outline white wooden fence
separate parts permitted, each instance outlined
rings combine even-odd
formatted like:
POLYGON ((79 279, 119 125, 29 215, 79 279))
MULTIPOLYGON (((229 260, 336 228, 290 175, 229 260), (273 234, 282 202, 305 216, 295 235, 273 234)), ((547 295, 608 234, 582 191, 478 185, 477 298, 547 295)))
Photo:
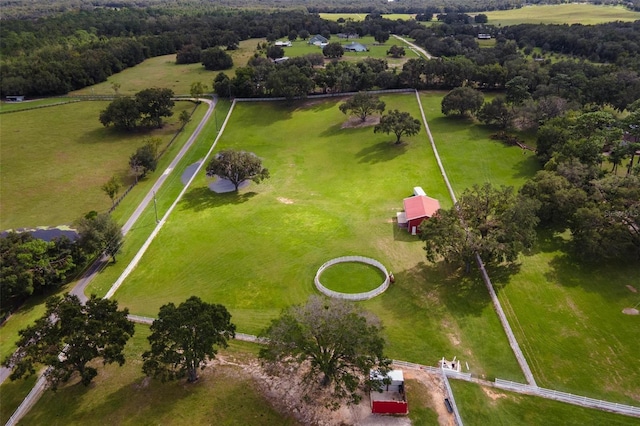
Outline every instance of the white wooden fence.
POLYGON ((320 266, 314 278, 314 282, 317 289, 324 294, 330 297, 354 301, 368 300, 384 292, 388 288, 390 281, 389 274, 385 266, 376 260, 370 258, 359 256, 344 256, 329 260, 320 266), (346 262, 357 262, 371 265, 381 270, 385 276, 384 280, 380 286, 368 292, 360 293, 343 293, 334 291, 327 288, 320 282, 320 277, 324 270, 336 264, 346 262))

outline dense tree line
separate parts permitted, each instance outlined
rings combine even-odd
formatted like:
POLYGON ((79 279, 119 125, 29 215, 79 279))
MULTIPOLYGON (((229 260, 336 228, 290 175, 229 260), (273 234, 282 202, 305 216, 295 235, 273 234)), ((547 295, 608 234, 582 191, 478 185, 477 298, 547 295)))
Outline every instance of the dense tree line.
POLYGON ((4 315, 32 295, 45 294, 62 286, 74 278, 89 260, 98 254, 105 253, 114 259, 120 248, 122 240, 121 229, 111 217, 106 214, 90 214, 76 222, 78 238, 75 242, 65 237, 56 238, 51 241, 45 241, 34 237, 29 233, 19 233, 11 232, 0 239, 0 315, 4 315))
MULTIPOLYGON (((79 10, 92 10, 98 8, 160 8, 182 13, 195 11, 200 13, 223 8, 244 8, 248 9, 265 8, 280 8, 305 9, 312 13, 332 12, 337 13, 398 13, 419 14, 427 12, 433 13, 468 12, 494 10, 503 10, 519 8, 526 4, 563 4, 564 0, 530 0, 526 2, 519 0, 452 0, 445 3, 435 1, 407 0, 392 2, 383 1, 375 2, 364 0, 331 0, 313 4, 299 0, 218 0, 214 4, 207 0, 185 0, 178 3, 165 0, 119 0, 115 3, 111 0, 94 0, 87 2, 76 0, 58 0, 43 2, 34 2, 27 0, 14 0, 1 2, 4 17, 14 19, 35 18, 79 10)), ((640 10, 640 3, 636 0, 627 1, 615 0, 590 0, 593 4, 622 5, 634 10, 640 10)))

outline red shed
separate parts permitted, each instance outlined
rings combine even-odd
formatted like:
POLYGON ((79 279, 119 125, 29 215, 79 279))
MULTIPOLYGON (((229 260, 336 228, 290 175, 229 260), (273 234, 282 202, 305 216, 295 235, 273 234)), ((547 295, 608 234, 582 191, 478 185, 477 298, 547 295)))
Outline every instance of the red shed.
POLYGON ((384 376, 374 370, 370 375, 373 380, 383 380, 388 383, 382 385, 382 391, 371 391, 370 393, 372 414, 408 414, 408 406, 405 395, 404 383, 404 379, 402 370, 391 370, 384 376))
POLYGON ((439 201, 425 195, 416 195, 404 199, 403 201, 407 224, 407 230, 414 235, 417 233, 418 227, 422 221, 431 217, 435 214, 440 207, 439 201))

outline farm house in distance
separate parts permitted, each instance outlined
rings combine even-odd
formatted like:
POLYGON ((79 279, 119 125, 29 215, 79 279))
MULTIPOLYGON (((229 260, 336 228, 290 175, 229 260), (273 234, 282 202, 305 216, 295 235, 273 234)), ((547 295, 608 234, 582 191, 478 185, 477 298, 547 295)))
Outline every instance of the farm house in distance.
POLYGON ((408 405, 406 400, 403 374, 402 370, 391 370, 384 376, 375 371, 370 372, 370 376, 372 380, 387 381, 382 386, 382 391, 371 391, 370 396, 372 413, 377 414, 408 414, 408 405))
POLYGON ((422 221, 431 217, 441 208, 438 200, 427 196, 423 189, 420 187, 414 187, 413 196, 403 199, 404 211, 402 212, 397 212, 397 218, 398 226, 405 228, 413 235, 417 234, 419 225, 422 221))

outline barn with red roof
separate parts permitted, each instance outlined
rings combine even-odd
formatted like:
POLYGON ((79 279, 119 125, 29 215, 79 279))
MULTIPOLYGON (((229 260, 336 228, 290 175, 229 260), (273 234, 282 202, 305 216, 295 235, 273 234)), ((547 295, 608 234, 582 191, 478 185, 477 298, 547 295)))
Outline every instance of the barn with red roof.
POLYGON ((398 226, 406 226, 408 231, 414 235, 418 232, 418 228, 422 221, 432 217, 440 208, 440 204, 438 200, 425 195, 421 188, 414 188, 414 195, 403 200, 404 212, 398 215, 398 226))

